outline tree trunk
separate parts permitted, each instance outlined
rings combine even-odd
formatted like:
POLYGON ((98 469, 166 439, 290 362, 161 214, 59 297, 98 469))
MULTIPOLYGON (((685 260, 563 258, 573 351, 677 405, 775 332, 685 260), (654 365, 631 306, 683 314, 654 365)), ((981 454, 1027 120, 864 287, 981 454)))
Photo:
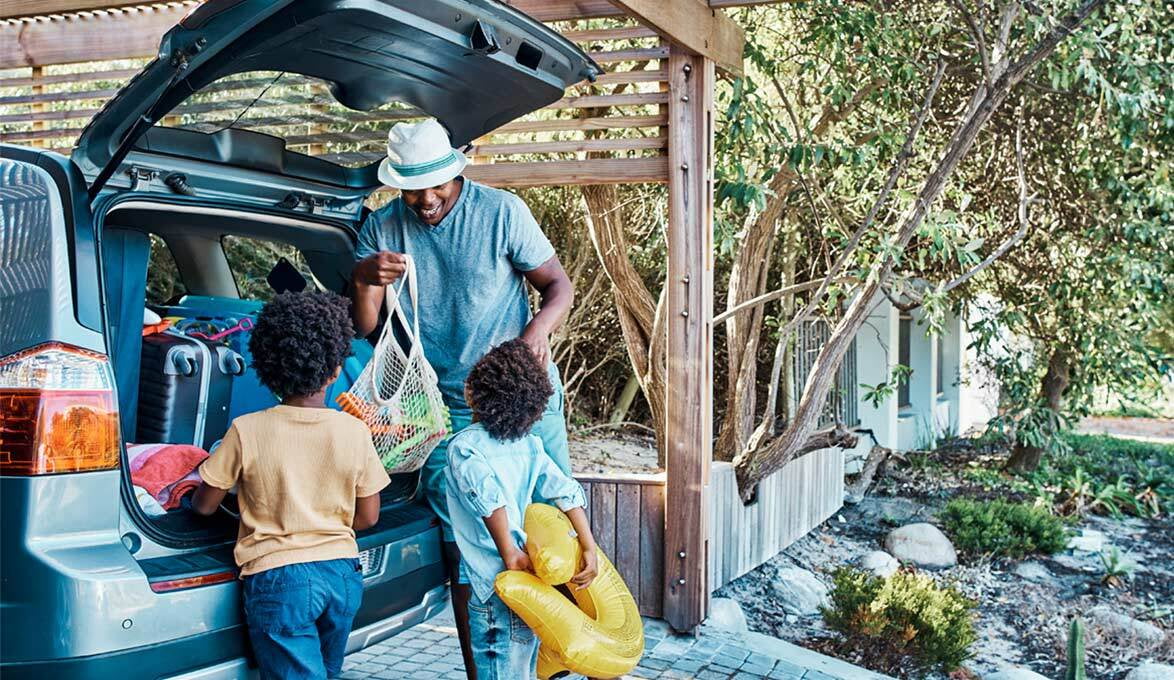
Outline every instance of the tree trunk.
POLYGON ((660 307, 663 303, 663 294, 656 303, 629 259, 627 242, 619 209, 618 191, 615 185, 593 185, 580 187, 586 206, 585 221, 599 260, 613 286, 613 293, 625 345, 634 374, 649 405, 656 434, 659 466, 665 465, 666 391, 665 374, 665 352, 667 340, 660 307))
MULTIPOLYGON (((1063 395, 1070 382, 1071 365, 1067 353, 1061 349, 1055 349, 1050 356, 1047 370, 1041 382, 1041 398, 1048 409, 1055 413, 1060 411, 1063 395)), ((1045 452, 1043 447, 1025 444, 1017 441, 1012 450, 1012 454, 1006 465, 1007 470, 1014 472, 1027 472, 1035 470, 1039 465, 1045 452)), ((1055 436, 1057 432, 1051 432, 1048 436, 1055 436)))

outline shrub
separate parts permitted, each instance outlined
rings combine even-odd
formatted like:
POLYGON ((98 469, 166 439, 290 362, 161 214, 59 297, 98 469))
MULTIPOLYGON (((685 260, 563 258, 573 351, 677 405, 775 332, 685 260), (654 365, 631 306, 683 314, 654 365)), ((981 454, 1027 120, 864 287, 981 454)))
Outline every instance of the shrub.
POLYGON ((976 641, 972 611, 976 604, 952 588, 939 586, 930 576, 901 570, 887 579, 853 568, 841 568, 834 575, 830 607, 823 609, 823 616, 829 627, 845 636, 840 644, 867 666, 888 673, 902 673, 909 670, 950 672, 970 657, 969 647, 976 641))
POLYGON ((1063 435, 1065 452, 1045 458, 1038 469, 1022 476, 1039 498, 1054 501, 1058 513, 1068 516, 1094 512, 1118 517, 1126 514, 1144 517, 1156 517, 1169 513, 1174 505, 1174 445, 1125 439, 1104 435, 1086 435, 1070 433, 1063 435))
POLYGON ((1032 553, 1055 553, 1065 548, 1067 543, 1067 531, 1062 521, 1045 509, 1024 504, 1010 503, 1002 500, 978 501, 967 499, 955 499, 947 504, 941 515, 946 530, 957 548, 968 554, 1019 558, 1032 553))

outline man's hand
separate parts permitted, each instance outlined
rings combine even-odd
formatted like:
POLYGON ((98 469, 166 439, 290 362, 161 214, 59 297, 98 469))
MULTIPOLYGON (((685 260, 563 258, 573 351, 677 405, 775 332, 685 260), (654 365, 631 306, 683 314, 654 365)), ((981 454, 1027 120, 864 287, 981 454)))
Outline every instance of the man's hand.
POLYGON ((582 590, 588 587, 598 574, 598 557, 595 548, 584 549, 582 554, 583 558, 583 569, 571 578, 571 583, 575 585, 575 590, 582 590))
POLYGON ((364 258, 355 264, 352 276, 356 283, 372 286, 386 286, 399 279, 406 270, 406 255, 387 251, 382 251, 364 258))
POLYGON ((546 332, 531 322, 522 333, 521 338, 528 346, 539 362, 545 368, 550 361, 551 353, 549 339, 546 332))
POLYGON ((503 560, 507 569, 513 571, 523 571, 532 572, 533 568, 527 553, 523 550, 515 548, 505 556, 503 560))

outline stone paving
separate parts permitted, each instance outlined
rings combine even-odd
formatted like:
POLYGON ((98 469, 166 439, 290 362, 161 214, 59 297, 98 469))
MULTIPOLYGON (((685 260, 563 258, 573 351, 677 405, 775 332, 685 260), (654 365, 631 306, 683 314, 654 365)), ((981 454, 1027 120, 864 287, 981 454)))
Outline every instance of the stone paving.
MULTIPOLYGON (((647 619, 645 623, 646 653, 640 664, 625 678, 643 678, 723 680, 883 680, 887 677, 761 634, 753 633, 734 633, 703 626, 697 636, 681 636, 673 634, 662 621, 647 619)), ((347 657, 342 678, 349 680, 379 679, 384 680, 463 680, 465 676, 450 609, 443 614, 402 634, 347 657)))

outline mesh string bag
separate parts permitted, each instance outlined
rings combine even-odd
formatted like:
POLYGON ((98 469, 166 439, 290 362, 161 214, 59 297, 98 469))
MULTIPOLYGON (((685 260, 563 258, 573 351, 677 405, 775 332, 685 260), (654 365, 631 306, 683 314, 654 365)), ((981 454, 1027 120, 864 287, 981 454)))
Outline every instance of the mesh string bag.
POLYGON ((416 275, 414 263, 408 256, 406 269, 398 287, 389 284, 385 292, 387 317, 370 361, 350 389, 335 398, 342 410, 364 421, 370 429, 376 450, 386 470, 391 474, 418 471, 433 450, 451 431, 450 415, 442 399, 436 374, 424 356, 420 336, 416 275), (412 308, 412 317, 410 326, 398 301, 406 285, 412 308), (397 323, 408 332, 410 345, 406 352, 392 328, 397 323))

